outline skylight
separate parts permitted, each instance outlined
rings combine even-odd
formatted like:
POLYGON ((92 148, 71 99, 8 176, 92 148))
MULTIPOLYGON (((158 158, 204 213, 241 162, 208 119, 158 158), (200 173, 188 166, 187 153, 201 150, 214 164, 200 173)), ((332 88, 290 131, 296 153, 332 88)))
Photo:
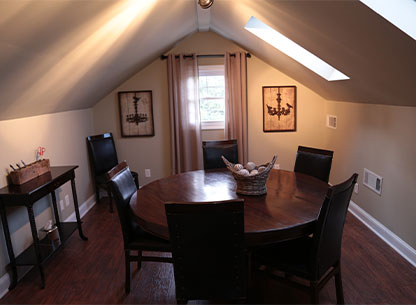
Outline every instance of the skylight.
POLYGON ((299 45, 283 35, 262 22, 256 18, 252 16, 245 26, 245 29, 249 31, 274 47, 292 58, 319 75, 329 81, 345 80, 350 78, 319 58, 299 45))
POLYGON ((359 0, 364 4, 383 17, 411 37, 416 40, 416 1, 414 0, 359 0))

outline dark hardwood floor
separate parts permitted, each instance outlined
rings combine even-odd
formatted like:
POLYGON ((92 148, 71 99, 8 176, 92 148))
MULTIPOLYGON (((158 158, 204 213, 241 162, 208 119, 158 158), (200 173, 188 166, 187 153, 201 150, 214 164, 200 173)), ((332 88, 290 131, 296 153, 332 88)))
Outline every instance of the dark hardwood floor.
MULTIPOLYGON (((89 240, 85 242, 81 240, 76 231, 70 238, 63 249, 57 252, 45 265, 46 287, 42 291, 38 272, 34 269, 20 282, 16 288, 5 295, 0 302, 6 304, 111 304, 120 303, 139 304, 146 303, 157 304, 176 303, 173 270, 171 264, 144 262, 140 271, 134 265, 133 270, 131 293, 126 297, 124 293, 124 265, 122 236, 116 212, 111 215, 108 211, 108 203, 103 200, 101 204, 95 206, 83 219, 83 229, 89 240)), ((357 304, 416 304, 416 269, 396 253, 361 223, 351 215, 348 215, 344 233, 342 259, 343 285, 346 303, 357 304)), ((308 303, 308 296, 301 292, 282 285, 259 275, 253 275, 253 288, 249 303, 308 303)), ((320 303, 336 303, 334 283, 332 279, 320 293, 320 303)))

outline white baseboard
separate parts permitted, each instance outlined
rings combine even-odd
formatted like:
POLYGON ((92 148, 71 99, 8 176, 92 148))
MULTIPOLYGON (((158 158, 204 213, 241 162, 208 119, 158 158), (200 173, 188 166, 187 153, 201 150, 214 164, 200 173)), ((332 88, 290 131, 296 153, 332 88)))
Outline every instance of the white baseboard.
POLYGON ((6 272, 0 279, 0 299, 10 290, 8 289, 11 283, 11 279, 9 273, 6 272))
MULTIPOLYGON (((83 218, 88 212, 96 203, 95 198, 95 194, 91 196, 80 206, 79 207, 80 217, 83 218)), ((64 222, 74 222, 76 221, 75 210, 73 213, 64 220, 64 222)))
MULTIPOLYGON (((0 276, 0 299, 3 298, 5 294, 9 291, 9 287, 11 283, 11 279, 9 273, 6 272, 1 278, 0 276)), ((90 197, 82 204, 79 207, 80 214, 81 218, 86 215, 91 208, 96 204, 95 198, 95 194, 90 197)), ((64 220, 65 222, 72 221, 76 221, 75 210, 71 215, 64 220)))
POLYGON ((371 230, 392 248, 399 254, 404 258, 411 264, 416 267, 416 250, 414 249, 382 224, 352 201, 350 201, 349 210, 352 214, 371 230))

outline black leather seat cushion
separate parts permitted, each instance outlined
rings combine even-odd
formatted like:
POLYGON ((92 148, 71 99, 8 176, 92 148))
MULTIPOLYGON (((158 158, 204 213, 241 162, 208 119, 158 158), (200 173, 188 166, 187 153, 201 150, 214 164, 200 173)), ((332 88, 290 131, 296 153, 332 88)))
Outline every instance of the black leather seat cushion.
POLYGON ((308 237, 303 237, 297 239, 281 242, 277 244, 266 247, 254 252, 254 258, 264 264, 285 272, 305 278, 309 278, 310 270, 310 265, 312 249, 312 238, 308 237))
POLYGON ((148 251, 153 251, 170 252, 170 242, 152 235, 146 232, 135 222, 131 221, 131 228, 132 236, 131 240, 128 245, 128 247, 133 249, 136 248, 144 248, 148 251))

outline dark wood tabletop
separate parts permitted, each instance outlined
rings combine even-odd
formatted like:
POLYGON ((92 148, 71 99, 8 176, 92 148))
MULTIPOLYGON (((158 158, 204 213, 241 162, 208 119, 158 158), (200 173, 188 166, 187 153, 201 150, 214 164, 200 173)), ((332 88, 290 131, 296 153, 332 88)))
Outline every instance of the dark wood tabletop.
POLYGON ((281 170, 271 170, 267 182, 267 194, 259 196, 246 196, 235 194, 236 183, 229 170, 213 170, 207 171, 201 170, 183 173, 158 180, 146 185, 136 192, 131 199, 130 204, 134 219, 145 231, 165 239, 169 238, 164 206, 165 202, 206 202, 227 200, 241 198, 245 199, 245 229, 247 244, 251 246, 261 245, 307 235, 311 233, 317 218, 328 188, 328 184, 318 179, 304 174, 281 170))

